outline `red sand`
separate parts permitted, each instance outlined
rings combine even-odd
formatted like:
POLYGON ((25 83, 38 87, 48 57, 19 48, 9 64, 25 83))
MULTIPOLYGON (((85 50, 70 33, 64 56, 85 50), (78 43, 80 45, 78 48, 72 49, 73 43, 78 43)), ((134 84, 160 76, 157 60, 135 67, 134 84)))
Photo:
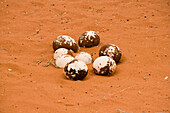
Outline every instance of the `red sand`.
POLYGON ((169 67, 170 61, 169 55, 170 55, 170 0, 93 0, 20 0, 1 0, 0 5, 0 92, 0 113, 75 113, 115 113, 123 111, 137 113, 153 113, 155 112, 170 113, 170 85, 169 78, 165 79, 166 76, 170 77, 169 67), (102 45, 112 43, 119 46, 123 54, 121 61, 117 66, 116 72, 112 75, 108 77, 98 76, 93 73, 92 69, 92 65, 88 65, 89 69, 88 76, 82 81, 71 81, 66 79, 63 73, 63 69, 57 69, 52 66, 43 67, 48 61, 44 58, 52 59, 53 55, 52 42, 54 38, 62 34, 72 36, 77 42, 80 35, 86 30, 91 30, 98 31, 101 38, 101 42, 98 47, 88 48, 81 48, 81 51, 92 53, 96 52, 94 59, 98 56, 98 51, 102 45))

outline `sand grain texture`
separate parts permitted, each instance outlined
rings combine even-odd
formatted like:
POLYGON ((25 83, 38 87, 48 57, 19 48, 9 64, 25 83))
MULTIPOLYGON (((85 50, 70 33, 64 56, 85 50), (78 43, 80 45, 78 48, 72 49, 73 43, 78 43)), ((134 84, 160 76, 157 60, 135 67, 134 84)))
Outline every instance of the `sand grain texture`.
POLYGON ((170 75, 169 69, 170 59, 169 57, 170 53, 170 1, 168 0, 54 0, 0 0, 0 113, 116 113, 122 111, 137 113, 152 113, 157 112, 170 113, 170 85, 169 78, 163 79, 170 75), (63 69, 57 69, 52 66, 44 67, 48 61, 43 58, 53 59, 52 41, 58 36, 63 34, 71 36, 77 42, 80 35, 87 30, 92 30, 98 32, 102 42, 97 47, 87 48, 81 48, 82 51, 94 54, 93 59, 97 58, 99 49, 105 44, 112 43, 120 47, 123 56, 120 63, 117 66, 116 72, 112 76, 106 77, 95 75, 92 71, 92 64, 88 65, 89 72, 86 78, 82 81, 71 81, 66 79, 63 74, 63 69))

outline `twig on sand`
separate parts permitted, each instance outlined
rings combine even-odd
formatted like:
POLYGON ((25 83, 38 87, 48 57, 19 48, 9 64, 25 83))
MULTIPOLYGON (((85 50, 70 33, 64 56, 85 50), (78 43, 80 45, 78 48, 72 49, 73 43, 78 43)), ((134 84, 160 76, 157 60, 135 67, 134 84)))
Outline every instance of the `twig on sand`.
POLYGON ((9 49, 4 48, 0 48, 0 49, 8 51, 7 50, 9 49))
POLYGON ((118 109, 116 110, 120 113, 128 113, 120 109, 118 109))
POLYGON ((49 60, 48 58, 44 57, 43 58, 49 61, 43 66, 47 67, 51 64, 56 68, 60 68, 53 63, 53 59, 49 60))
POLYGON ((131 86, 129 87, 128 87, 124 89, 123 89, 119 92, 122 92, 126 90, 134 87, 135 86, 131 86))
POLYGON ((113 96, 120 93, 125 91, 131 88, 135 87, 135 85, 131 86, 130 86, 119 91, 115 93, 109 94, 105 94, 108 95, 113 96))

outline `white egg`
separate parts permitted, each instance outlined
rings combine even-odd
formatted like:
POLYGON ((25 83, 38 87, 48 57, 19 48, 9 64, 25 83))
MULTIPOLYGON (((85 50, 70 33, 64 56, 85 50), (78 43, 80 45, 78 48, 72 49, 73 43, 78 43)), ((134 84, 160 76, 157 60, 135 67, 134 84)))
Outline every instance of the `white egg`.
POLYGON ((55 60, 59 57, 63 55, 69 54, 72 55, 71 51, 65 48, 60 48, 56 50, 54 54, 54 58, 55 60))
POLYGON ((74 61, 74 57, 73 57, 70 55, 62 55, 60 56, 56 59, 55 63, 57 67, 64 68, 66 64, 72 61, 73 59, 74 61))
POLYGON ((91 64, 93 60, 92 59, 91 55, 89 53, 85 52, 81 52, 79 53, 74 57, 77 59, 81 61, 82 61, 87 64, 91 64))

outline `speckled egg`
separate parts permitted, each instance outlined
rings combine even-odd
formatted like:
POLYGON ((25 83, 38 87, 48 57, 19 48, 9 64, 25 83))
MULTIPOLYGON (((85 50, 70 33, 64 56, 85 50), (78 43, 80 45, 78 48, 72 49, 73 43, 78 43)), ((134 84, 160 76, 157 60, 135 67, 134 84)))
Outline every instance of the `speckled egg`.
POLYGON ((80 47, 85 47, 89 48, 90 47, 97 46, 98 45, 100 41, 100 37, 99 36, 96 32, 92 31, 87 31, 82 34, 81 35, 79 38, 79 39, 78 43, 80 47))
POLYGON ((114 72, 116 68, 116 64, 114 60, 111 58, 107 56, 101 56, 96 59, 95 60, 93 63, 93 70, 95 74, 102 75, 106 75, 104 76, 109 75, 114 72))
POLYGON ((71 50, 75 52, 77 52, 79 48, 77 44, 74 39, 69 36, 65 35, 60 35, 62 36, 58 36, 53 42, 53 47, 54 51, 55 51, 60 48, 65 48, 71 50))
POLYGON ((122 55, 121 51, 119 47, 113 44, 107 44, 103 46, 102 46, 99 51, 99 56, 108 56, 115 60, 115 61, 117 64, 120 60, 122 55))
POLYGON ((88 68, 86 64, 82 61, 76 59, 72 61, 67 64, 64 69, 65 75, 67 79, 72 80, 81 80, 85 78, 87 76, 88 72, 88 68))

